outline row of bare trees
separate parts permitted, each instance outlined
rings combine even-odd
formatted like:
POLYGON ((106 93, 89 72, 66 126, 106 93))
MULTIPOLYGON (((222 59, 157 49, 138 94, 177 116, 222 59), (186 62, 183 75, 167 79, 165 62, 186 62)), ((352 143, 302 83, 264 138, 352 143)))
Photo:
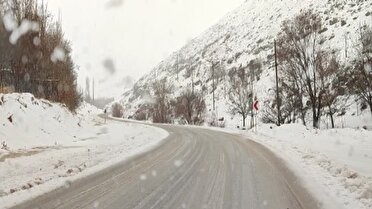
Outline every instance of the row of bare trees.
POLYGON ((74 64, 71 58, 71 48, 70 44, 64 37, 60 22, 54 22, 44 3, 40 5, 40 1, 34 0, 1 0, 0 5, 0 87, 10 87, 17 92, 29 92, 38 97, 45 98, 49 100, 64 103, 73 111, 79 104, 80 96, 76 89, 76 75, 74 71, 74 64))
POLYGON ((197 125, 201 125, 204 121, 204 114, 206 107, 205 102, 203 97, 200 93, 186 87, 177 98, 173 96, 173 86, 168 83, 167 79, 163 79, 152 83, 153 101, 146 104, 141 105, 133 117, 139 120, 145 120, 151 118, 154 123, 174 123, 175 120, 179 120, 180 123, 197 125))
MULTIPOLYGON (((323 28, 322 21, 318 13, 309 10, 302 12, 293 19, 283 22, 281 31, 278 35, 277 48, 277 56, 279 61, 280 89, 281 101, 279 101, 281 112, 281 122, 294 122, 298 117, 305 126, 307 122, 306 117, 308 111, 312 115, 312 127, 319 128, 320 119, 324 114, 330 117, 332 127, 335 127, 334 120, 335 114, 342 114, 345 110, 350 95, 356 95, 364 102, 368 104, 372 112, 372 73, 371 69, 372 35, 372 30, 368 26, 361 29, 357 56, 354 63, 349 67, 341 65, 335 52, 322 47, 322 39, 321 32, 323 28)), ((272 116, 275 110, 276 100, 272 106, 265 119, 271 123, 270 118, 275 121, 272 116)))

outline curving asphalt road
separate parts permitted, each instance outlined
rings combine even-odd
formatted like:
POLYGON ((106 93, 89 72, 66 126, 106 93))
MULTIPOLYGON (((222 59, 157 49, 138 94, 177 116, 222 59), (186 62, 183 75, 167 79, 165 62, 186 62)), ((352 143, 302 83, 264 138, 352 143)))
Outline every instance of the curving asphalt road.
POLYGON ((14 208, 30 209, 34 208, 43 209, 65 208, 70 209, 76 208, 129 209, 175 209, 182 208, 201 209, 205 208, 218 209, 313 209, 320 208, 316 202, 301 185, 295 176, 287 168, 282 161, 277 158, 266 148, 254 142, 240 138, 239 136, 205 129, 173 126, 158 126, 168 131, 170 135, 162 145, 147 153, 136 156, 129 160, 73 183, 67 188, 61 188, 18 206, 14 208))

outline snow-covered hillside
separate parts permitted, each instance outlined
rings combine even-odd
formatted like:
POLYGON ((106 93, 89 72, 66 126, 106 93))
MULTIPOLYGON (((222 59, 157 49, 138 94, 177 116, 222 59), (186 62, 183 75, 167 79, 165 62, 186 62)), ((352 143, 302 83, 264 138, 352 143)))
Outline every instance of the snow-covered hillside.
MULTIPOLYGON (((210 61, 218 62, 222 67, 224 76, 217 80, 216 98, 216 110, 218 116, 232 119, 228 112, 228 105, 226 105, 226 76, 230 70, 240 66, 246 66, 253 60, 263 62, 263 71, 254 88, 259 101, 262 104, 271 97, 274 81, 273 41, 280 30, 281 23, 286 20, 292 18, 304 9, 312 9, 319 12, 324 25, 322 47, 334 49, 342 62, 347 63, 349 59, 353 59, 358 32, 361 26, 372 23, 372 2, 368 0, 317 0, 313 1, 307 0, 247 0, 240 7, 226 15, 220 22, 209 29, 199 37, 194 39, 181 49, 173 54, 158 65, 151 72, 140 79, 131 90, 124 93, 118 101, 124 105, 126 110, 126 116, 132 115, 141 104, 148 102, 152 93, 150 87, 153 82, 165 78, 174 86, 174 96, 179 95, 182 90, 192 85, 192 79, 197 90, 206 89, 205 97, 208 111, 212 110, 212 85, 210 61)), ((235 126, 240 121, 234 121, 226 125, 235 126)), ((355 115, 355 111, 349 111, 348 115, 355 115)), ((359 127, 364 124, 354 124, 359 127)))
POLYGON ((138 124, 131 124, 104 120, 96 115, 103 112, 88 103, 83 102, 76 113, 72 113, 63 105, 36 98, 31 94, 23 93, 15 93, 11 94, 0 94, 0 208, 6 208, 20 202, 44 193, 58 187, 69 185, 74 180, 98 171, 158 145, 160 141, 169 134, 161 129, 138 124))

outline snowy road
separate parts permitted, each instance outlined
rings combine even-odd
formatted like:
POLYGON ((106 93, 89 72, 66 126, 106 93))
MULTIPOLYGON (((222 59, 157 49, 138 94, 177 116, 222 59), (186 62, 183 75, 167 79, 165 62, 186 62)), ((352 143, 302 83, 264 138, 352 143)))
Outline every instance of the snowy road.
POLYGON ((137 156, 128 161, 119 164, 73 183, 67 187, 59 189, 17 207, 18 208, 69 208, 126 208, 144 209, 157 208, 161 209, 190 208, 194 209, 209 208, 224 208, 228 209, 243 208, 261 209, 268 208, 285 209, 308 208, 315 209, 319 207, 313 199, 300 184, 296 177, 285 167, 283 163, 264 147, 254 142, 244 141, 238 136, 210 130, 172 126, 160 126, 170 133, 164 144, 148 153, 137 156))

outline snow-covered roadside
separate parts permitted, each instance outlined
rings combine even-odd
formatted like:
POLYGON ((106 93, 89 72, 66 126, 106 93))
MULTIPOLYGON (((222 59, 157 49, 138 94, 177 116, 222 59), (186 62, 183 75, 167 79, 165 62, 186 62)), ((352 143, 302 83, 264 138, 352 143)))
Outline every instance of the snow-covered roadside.
POLYGON ((8 95, 0 95, 2 102, 0 106, 0 140, 5 142, 7 148, 0 149, 0 208, 5 208, 62 186, 69 186, 73 181, 113 165, 139 153, 144 152, 158 145, 162 140, 168 136, 167 132, 161 129, 139 124, 134 124, 110 121, 104 124, 104 120, 94 115, 102 112, 86 104, 77 110, 77 114, 70 114, 63 106, 45 101, 36 99, 31 94, 12 94, 8 95), (12 115, 12 120, 7 119, 12 115))
POLYGON ((316 130, 308 130, 304 126, 296 124, 278 126, 265 124, 258 127, 256 132, 249 131, 241 132, 240 133, 251 140, 261 143, 273 151, 280 157, 287 162, 289 167, 302 179, 304 183, 318 198, 324 204, 324 208, 329 208, 333 206, 337 208, 343 207, 349 209, 365 209, 372 208, 372 132, 364 130, 348 129, 316 130))
POLYGON ((281 158, 309 191, 321 203, 321 208, 328 209, 372 209, 372 131, 368 131, 363 129, 355 129, 347 128, 343 129, 313 130, 307 129, 303 126, 298 124, 288 124, 278 127, 273 124, 264 124, 258 126, 256 130, 251 130, 245 131, 232 128, 222 128, 203 126, 205 127, 190 126, 188 127, 200 128, 240 135, 247 140, 252 140, 263 145, 271 150, 277 157, 281 158))
MULTIPOLYGON (((244 131, 232 128, 221 128, 204 126, 202 127, 190 125, 179 125, 180 127, 201 128, 241 135, 248 140, 252 140, 265 146, 271 150, 280 158, 284 160, 288 166, 300 179, 300 180, 320 202, 323 209, 367 209, 372 208, 372 131, 351 128, 320 130, 308 129, 300 124, 288 124, 278 127, 273 124, 264 124, 257 127, 256 131, 244 131)), ((130 120, 120 119, 124 121, 132 121, 130 120)), ((151 123, 149 120, 144 123, 151 123)))

